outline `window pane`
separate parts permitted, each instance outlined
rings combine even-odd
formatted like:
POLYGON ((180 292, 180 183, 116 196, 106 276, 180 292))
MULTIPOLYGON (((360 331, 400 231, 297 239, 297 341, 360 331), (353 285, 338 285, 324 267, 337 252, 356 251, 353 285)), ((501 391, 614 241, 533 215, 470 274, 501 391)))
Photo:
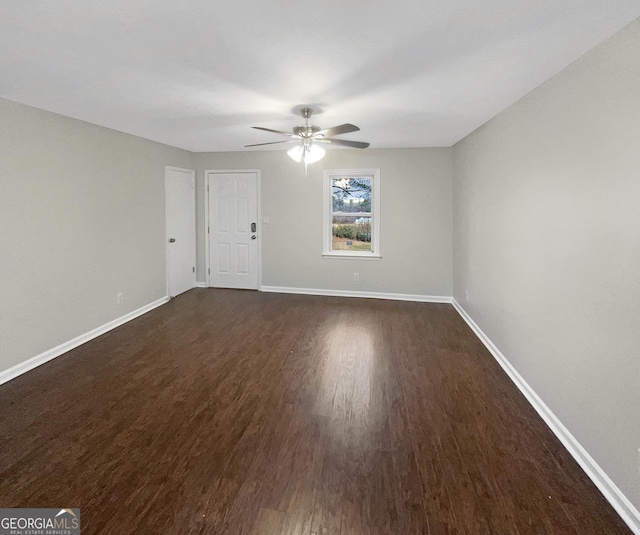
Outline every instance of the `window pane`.
POLYGON ((372 177, 344 178, 337 177, 331 179, 332 193, 333 212, 352 213, 367 212, 371 212, 371 201, 372 181, 372 177))
POLYGON ((365 213, 351 216, 339 215, 334 215, 332 219, 332 250, 345 251, 352 251, 371 252, 371 213, 365 213))

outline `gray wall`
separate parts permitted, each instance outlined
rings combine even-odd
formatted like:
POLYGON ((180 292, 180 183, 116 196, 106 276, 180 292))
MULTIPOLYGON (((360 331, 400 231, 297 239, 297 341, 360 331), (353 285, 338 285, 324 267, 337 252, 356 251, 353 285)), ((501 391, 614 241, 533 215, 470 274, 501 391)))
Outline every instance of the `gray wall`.
POLYGON ((190 153, 41 110, 0 99, 0 371, 4 370, 165 296, 165 262, 164 165, 193 168, 190 153), (124 291, 124 302, 116 305, 116 293, 124 291))
POLYGON ((640 475, 639 471, 640 421, 640 24, 638 20, 596 48, 456 145, 454 151, 454 296, 527 381, 634 504, 640 508, 640 475))
POLYGON ((309 176, 305 178, 303 164, 297 164, 282 151, 214 153, 200 153, 195 155, 198 173, 198 280, 205 281, 204 188, 204 171, 215 169, 262 169, 262 216, 270 217, 270 225, 262 225, 263 285, 305 288, 448 296, 452 296, 452 198, 452 150, 445 148, 418 149, 328 150, 324 160, 309 167, 309 176), (381 196, 381 247, 382 257, 381 261, 322 258, 322 192, 323 170, 337 168, 379 168, 381 196), (353 282, 353 272, 359 272, 360 282, 353 282))

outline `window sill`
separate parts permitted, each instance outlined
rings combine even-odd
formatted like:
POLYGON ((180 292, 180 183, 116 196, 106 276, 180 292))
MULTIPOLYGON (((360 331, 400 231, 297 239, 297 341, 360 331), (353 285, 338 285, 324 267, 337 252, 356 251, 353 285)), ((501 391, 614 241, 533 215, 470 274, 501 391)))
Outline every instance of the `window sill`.
POLYGON ((369 254, 347 253, 323 253, 322 256, 324 258, 335 259, 368 260, 380 260, 382 257, 378 254, 369 254))

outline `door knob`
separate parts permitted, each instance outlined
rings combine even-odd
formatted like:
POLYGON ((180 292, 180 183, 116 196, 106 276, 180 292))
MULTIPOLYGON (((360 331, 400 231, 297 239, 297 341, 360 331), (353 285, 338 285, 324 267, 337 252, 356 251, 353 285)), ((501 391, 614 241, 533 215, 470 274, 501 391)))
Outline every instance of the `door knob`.
POLYGON ((254 240, 258 237, 256 235, 252 235, 251 238, 253 240, 254 240))
POLYGON ((169 243, 174 243, 176 240, 174 238, 170 238, 169 241, 169 243))

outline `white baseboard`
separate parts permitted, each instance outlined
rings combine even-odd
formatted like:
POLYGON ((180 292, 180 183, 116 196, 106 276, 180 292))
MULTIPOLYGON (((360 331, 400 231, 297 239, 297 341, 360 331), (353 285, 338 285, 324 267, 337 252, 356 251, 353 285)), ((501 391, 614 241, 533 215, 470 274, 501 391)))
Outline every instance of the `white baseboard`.
POLYGON ((206 282, 202 282, 196 281, 195 286, 197 288, 205 288, 207 287, 206 282))
POLYGON ((16 365, 4 371, 0 372, 0 385, 9 381, 91 340, 162 305, 168 302, 168 298, 164 297, 120 317, 77 337, 16 365))
POLYGON ((318 289, 269 286, 261 286, 260 291, 264 292, 297 294, 327 296, 344 297, 350 297, 393 300, 440 303, 452 303, 452 297, 446 296, 434 296, 411 294, 383 293, 343 290, 318 289))
POLYGON ((634 534, 640 535, 640 513, 578 441, 528 384, 506 358, 455 299, 454 297, 451 302, 457 311, 478 337, 533 407, 604 496, 618 513, 634 534))

